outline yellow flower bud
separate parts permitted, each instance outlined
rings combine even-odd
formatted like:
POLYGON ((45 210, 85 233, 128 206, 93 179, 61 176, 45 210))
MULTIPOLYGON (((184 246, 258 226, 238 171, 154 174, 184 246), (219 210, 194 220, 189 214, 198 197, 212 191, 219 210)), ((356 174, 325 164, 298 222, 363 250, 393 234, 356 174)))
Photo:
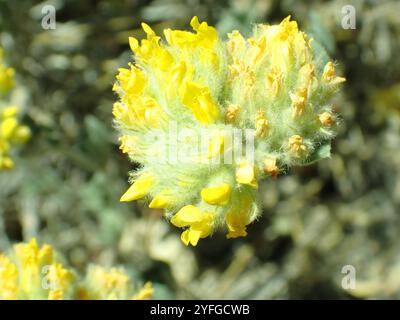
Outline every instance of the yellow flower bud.
POLYGON ((303 113, 305 109, 307 101, 307 96, 308 92, 307 88, 304 87, 297 90, 295 94, 291 94, 290 96, 292 101, 292 109, 293 107, 292 117, 301 116, 303 113))
POLYGON ((331 84, 336 85, 346 81, 346 79, 342 77, 337 77, 335 71, 334 65, 333 62, 329 61, 325 66, 323 72, 322 79, 324 82, 328 82, 331 84))
POLYGON ((319 113, 318 118, 320 122, 323 126, 331 126, 334 122, 334 120, 332 114, 328 112, 324 112, 320 114, 319 113))
POLYGON ((263 161, 263 170, 266 175, 270 175, 274 177, 275 177, 278 175, 279 171, 279 169, 276 164, 276 159, 270 158, 268 158, 263 161))
POLYGON ((265 137, 268 131, 269 125, 269 124, 265 116, 265 112, 261 111, 259 111, 257 112, 256 121, 256 129, 255 136, 258 137, 265 137))
POLYGON ((237 117, 240 112, 240 107, 237 105, 233 104, 229 104, 226 110, 225 117, 226 122, 230 122, 230 123, 235 121, 237 117))
POLYGON ((301 136, 297 135, 294 135, 289 138, 289 150, 297 157, 299 157, 301 154, 302 153, 307 150, 306 146, 303 144, 303 140, 301 136))

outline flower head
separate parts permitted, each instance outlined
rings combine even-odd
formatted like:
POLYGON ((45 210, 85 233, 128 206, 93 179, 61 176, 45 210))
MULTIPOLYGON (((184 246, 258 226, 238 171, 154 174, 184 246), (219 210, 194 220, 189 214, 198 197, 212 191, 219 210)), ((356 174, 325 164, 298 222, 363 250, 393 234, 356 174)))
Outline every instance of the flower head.
POLYGON ((258 181, 269 176, 276 177, 284 167, 309 164, 319 156, 318 148, 330 143, 335 131, 335 116, 328 100, 345 79, 336 75, 334 64, 330 61, 321 65, 322 59, 315 59, 311 40, 289 16, 277 25, 256 25, 252 36, 247 39, 235 30, 228 34, 228 41, 223 41, 214 28, 194 17, 190 24, 194 32, 166 29, 162 40, 147 24, 141 24, 147 36, 140 42, 133 38, 128 38, 135 62, 119 70, 114 88, 120 98, 113 106, 116 127, 121 135, 121 149, 132 161, 142 164, 141 168, 132 174, 133 184, 122 197, 122 201, 141 199, 148 201, 151 208, 165 208, 165 215, 176 226, 184 229, 181 239, 186 244, 196 245, 199 240, 210 235, 219 227, 225 227, 228 239, 246 235, 246 226, 256 219, 259 213, 256 202, 258 181))
POLYGON ((7 260, 8 274, 0 273, 0 287, 4 286, 9 289, 3 296, 0 289, 0 299, 68 299, 72 293, 72 286, 75 276, 73 272, 63 266, 56 257, 53 248, 48 245, 39 246, 36 240, 32 239, 30 242, 16 244, 10 258, 3 256, 7 260))

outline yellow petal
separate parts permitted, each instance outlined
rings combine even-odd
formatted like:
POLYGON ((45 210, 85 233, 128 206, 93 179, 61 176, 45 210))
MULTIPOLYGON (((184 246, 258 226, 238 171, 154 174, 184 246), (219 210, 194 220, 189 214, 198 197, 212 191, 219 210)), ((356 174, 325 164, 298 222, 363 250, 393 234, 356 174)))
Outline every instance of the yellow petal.
POLYGON ((185 48, 186 47, 191 46, 195 43, 196 39, 196 35, 190 32, 178 30, 165 29, 164 32, 165 37, 168 43, 172 46, 176 46, 181 48, 185 48))
POLYGON ((190 244, 193 246, 196 246, 199 240, 202 235, 202 232, 198 230, 196 230, 190 229, 188 235, 190 244))
POLYGON ((138 49, 139 45, 139 43, 137 39, 133 37, 129 37, 129 45, 132 52, 134 52, 138 49))
POLYGON ((154 180, 152 176, 148 174, 144 174, 138 178, 131 186, 122 196, 120 200, 120 201, 125 202, 136 200, 142 198, 147 195, 154 182, 154 180))
POLYGON ((235 229, 234 228, 230 229, 229 230, 227 236, 226 234, 227 239, 231 239, 240 237, 244 237, 247 236, 246 226, 235 229))
POLYGON ((162 208, 164 209, 172 206, 173 204, 173 194, 172 196, 171 192, 165 191, 163 192, 161 192, 155 196, 152 200, 149 205, 149 208, 162 208))
POLYGON ((254 166, 249 163, 246 161, 242 161, 239 165, 236 171, 236 181, 241 184, 244 184, 252 186, 256 188, 258 187, 254 169, 254 166))
POLYGON ((147 79, 145 77, 144 73, 137 67, 131 64, 129 69, 123 68, 118 69, 119 72, 116 78, 118 82, 114 89, 118 91, 120 87, 125 93, 137 96, 141 94, 145 87, 147 83, 147 79))
POLYGON ((218 56, 215 52, 211 50, 205 49, 206 50, 202 50, 200 56, 200 60, 203 64, 207 65, 211 65, 215 67, 219 66, 218 65, 219 59, 218 61, 218 56))
POLYGON ((168 77, 166 89, 167 89, 167 97, 170 99, 176 97, 182 85, 183 80, 187 73, 188 69, 186 63, 183 61, 181 61, 175 65, 170 72, 168 77))
POLYGON ((52 264, 54 252, 53 253, 53 249, 50 245, 44 244, 41 248, 39 252, 39 259, 43 265, 48 265, 52 264))
POLYGON ((196 119, 201 123, 207 124, 214 123, 218 119, 219 115, 219 109, 214 103, 212 98, 208 87, 192 81, 188 81, 183 88, 182 103, 186 106, 191 109, 196 119))
POLYGON ((238 54, 246 49, 246 42, 245 40, 238 30, 235 30, 228 34, 227 49, 231 55, 238 55, 238 54))
POLYGON ((210 204, 215 205, 224 205, 228 203, 231 191, 231 186, 228 184, 224 183, 219 186, 206 188, 203 188, 201 192, 201 196, 203 200, 204 201, 210 204))
POLYGON ((171 219, 171 223, 176 226, 179 227, 183 227, 188 226, 196 222, 201 221, 203 215, 200 210, 200 209, 192 205, 187 205, 180 209, 171 219))
POLYGON ((266 77, 267 93, 269 97, 274 98, 278 95, 281 90, 283 82, 283 77, 282 73, 278 67, 272 67, 270 72, 268 73, 266 77))
POLYGON ((190 233, 189 229, 187 231, 186 229, 183 233, 182 231, 181 238, 182 241, 187 247, 190 241, 189 234, 189 231, 190 233))
POLYGON ((185 85, 182 96, 182 103, 188 107, 191 108, 195 108, 197 101, 198 97, 205 91, 205 87, 195 82, 189 81, 185 84, 185 85))
POLYGON ((215 214, 207 212, 203 212, 200 220, 191 224, 191 230, 195 230, 200 232, 200 238, 204 238, 210 235, 212 231, 213 227, 213 223, 215 218, 215 214))
POLYGON ((230 211, 226 214, 225 219, 227 224, 228 230, 227 238, 234 238, 247 236, 246 227, 250 222, 250 211, 252 203, 252 198, 247 195, 243 195, 239 198, 240 200, 239 205, 232 207, 230 211))
POLYGON ((60 289, 55 289, 57 290, 53 290, 49 291, 48 298, 48 300, 62 300, 64 292, 60 289))
POLYGON ((197 16, 193 16, 190 22, 190 24, 194 30, 197 30, 199 28, 200 24, 197 16))
POLYGON ((151 127, 158 127, 161 123, 164 117, 164 113, 163 111, 156 101, 152 98, 149 97, 144 100, 144 110, 143 119, 145 123, 151 127))
POLYGON ((155 33, 149 25, 143 22, 142 24, 141 22, 141 25, 143 29, 148 36, 152 37, 156 35, 155 33))
POLYGON ((3 138, 8 139, 12 136, 14 132, 18 125, 17 119, 15 118, 6 118, 1 124, 1 129, 0 133, 3 138))
POLYGON ((223 153, 224 149, 224 144, 225 138, 223 134, 224 133, 218 133, 214 135, 213 135, 210 140, 211 140, 209 145, 208 152, 208 158, 210 159, 215 157, 223 153))
POLYGON ((143 287, 132 299, 133 300, 148 300, 152 298, 154 290, 153 289, 152 284, 151 282, 147 282, 143 287))
POLYGON ((9 106, 5 108, 4 109, 2 112, 2 116, 3 118, 14 117, 18 114, 19 110, 19 108, 15 106, 9 106))
POLYGON ((261 39, 260 40, 255 42, 254 45, 253 47, 252 45, 250 52, 252 52, 253 55, 252 64, 255 64, 262 59, 265 53, 266 49, 266 41, 265 37, 261 37, 261 39))
POLYGON ((210 26, 205 22, 200 23, 197 17, 198 16, 194 16, 191 21, 190 24, 195 31, 197 32, 196 35, 196 45, 197 45, 203 48, 213 49, 218 39, 218 34, 215 28, 210 26))
POLYGON ((334 65, 330 60, 325 66, 323 71, 322 80, 328 82, 329 82, 334 85, 336 85, 346 81, 346 79, 345 78, 336 76, 334 65))

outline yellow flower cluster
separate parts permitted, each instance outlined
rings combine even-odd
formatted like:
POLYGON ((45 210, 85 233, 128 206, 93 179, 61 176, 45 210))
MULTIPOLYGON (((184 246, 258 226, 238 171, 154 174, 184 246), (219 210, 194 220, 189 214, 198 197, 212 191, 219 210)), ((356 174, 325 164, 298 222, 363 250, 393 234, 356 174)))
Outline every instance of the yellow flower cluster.
POLYGON ((150 208, 162 208, 173 225, 184 229, 181 238, 185 244, 196 245, 200 239, 209 236, 218 227, 226 227, 228 238, 246 236, 246 226, 256 219, 259 213, 256 199, 259 180, 270 176, 275 177, 291 165, 304 165, 329 156, 330 141, 333 137, 338 116, 333 113, 329 100, 345 79, 336 75, 334 65, 328 58, 315 57, 311 39, 298 29, 298 25, 288 17, 276 25, 256 25, 252 37, 245 39, 238 30, 230 33, 227 41, 221 40, 216 29, 194 17, 190 23, 194 32, 166 29, 163 41, 146 23, 141 24, 147 37, 140 42, 134 38, 129 38, 130 47, 134 55, 135 63, 130 63, 128 68, 120 68, 113 89, 121 98, 112 107, 117 129, 120 133, 121 149, 133 161, 142 165, 140 169, 132 173, 133 184, 122 197, 120 201, 147 200, 150 208), (248 148, 243 139, 239 143, 242 147, 239 151, 225 133, 237 130, 244 131, 252 129, 253 153, 251 157, 242 150, 248 148), (189 163, 178 162, 179 158, 187 155, 200 142, 194 137, 205 129, 213 132, 209 140, 206 154, 201 150, 191 155, 189 163), (182 131, 190 129, 192 134, 181 136, 173 141, 160 138, 171 135, 171 123, 176 123, 182 131), (164 148, 182 151, 180 157, 167 157, 164 148), (234 158, 227 162, 226 150, 233 150, 234 158), (203 161, 217 159, 224 161, 203 161))
POLYGON ((34 238, 28 243, 21 243, 15 245, 10 255, 0 254, 0 299, 5 300, 40 300, 47 299, 51 300, 80 299, 90 300, 121 299, 151 299, 153 291, 151 284, 147 283, 138 293, 134 294, 130 279, 122 269, 114 268, 107 270, 99 266, 90 266, 85 277, 81 280, 74 272, 64 266, 54 250, 50 245, 44 244, 40 248, 34 238))
POLYGON ((13 169, 14 163, 10 156, 11 146, 15 144, 17 145, 25 143, 30 137, 30 129, 26 126, 20 124, 18 120, 18 115, 19 111, 18 107, 14 106, 8 106, 0 110, 0 170, 13 169))
POLYGON ((4 59, 4 54, 2 49, 0 47, 0 94, 4 95, 8 93, 14 86, 14 69, 6 66, 3 61, 4 59))
MULTIPOLYGON (((14 163, 10 156, 11 146, 25 143, 30 138, 30 132, 29 128, 19 123, 18 118, 19 109, 15 106, 4 106, 0 105, 0 170, 13 169, 14 163)), ((6 95, 14 87, 14 70, 5 66, 3 62, 3 52, 0 47, 0 95, 6 95)))

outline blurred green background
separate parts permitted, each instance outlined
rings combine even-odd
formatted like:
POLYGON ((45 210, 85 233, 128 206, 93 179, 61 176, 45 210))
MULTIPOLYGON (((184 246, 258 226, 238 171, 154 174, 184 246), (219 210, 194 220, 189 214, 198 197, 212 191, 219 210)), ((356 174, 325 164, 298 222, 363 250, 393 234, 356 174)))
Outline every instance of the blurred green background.
POLYGON ((301 0, 236 0, 226 1, 204 0, 87 0, 22 1, 0 0, 0 44, 4 49, 8 65, 15 67, 17 86, 10 99, 25 110, 23 120, 33 131, 31 140, 19 153, 14 171, 0 173, 0 250, 6 250, 12 243, 37 237, 39 241, 52 244, 67 257, 70 265, 82 271, 88 263, 124 266, 135 279, 154 282, 155 298, 200 299, 311 299, 400 298, 400 59, 400 1, 380 0, 311 1, 301 0), (145 208, 139 203, 119 203, 119 197, 127 188, 128 171, 134 168, 119 150, 112 124, 111 108, 115 97, 111 90, 117 68, 125 66, 131 58, 127 36, 143 37, 139 22, 146 21, 159 33, 165 27, 186 28, 193 14, 217 27, 222 35, 236 28, 247 35, 255 22, 277 23, 289 14, 327 50, 331 57, 337 61, 347 81, 333 104, 342 117, 340 132, 334 142, 332 158, 304 168, 294 168, 289 174, 263 183, 259 191, 264 215, 250 227, 246 238, 227 241, 221 232, 201 241, 197 248, 185 247, 179 239, 180 231, 163 220, 161 212, 145 208), (41 28, 42 6, 52 4, 57 10, 55 31, 41 28), (356 30, 345 30, 341 27, 342 7, 349 4, 356 8, 356 30), (342 289, 342 268, 347 264, 356 268, 356 290, 342 289))

